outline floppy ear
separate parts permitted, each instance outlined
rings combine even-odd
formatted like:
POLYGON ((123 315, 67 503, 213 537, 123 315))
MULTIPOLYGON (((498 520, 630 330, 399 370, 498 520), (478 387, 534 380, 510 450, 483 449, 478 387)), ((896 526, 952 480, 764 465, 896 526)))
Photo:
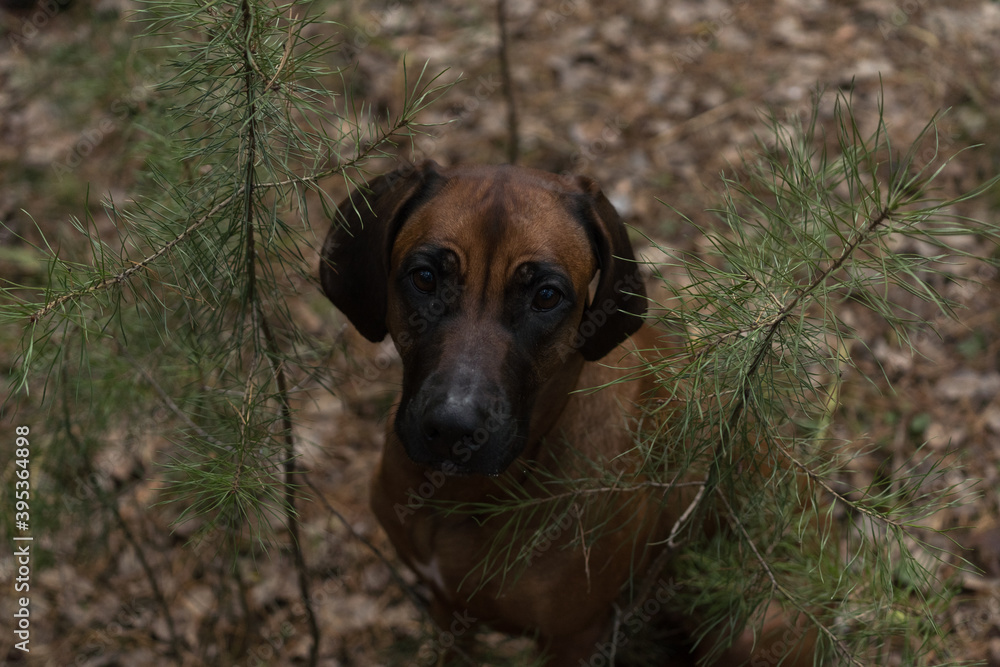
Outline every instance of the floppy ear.
POLYGON ((591 237, 600 275, 595 295, 583 313, 579 334, 583 343, 579 350, 587 361, 594 361, 603 357, 641 327, 646 309, 646 290, 624 224, 617 212, 594 181, 581 175, 576 181, 584 193, 579 211, 591 237))
POLYGON ((355 189, 339 206, 334 223, 327 235, 321 252, 320 281, 324 292, 334 305, 344 313, 364 337, 374 342, 380 341, 387 335, 386 320, 390 254, 397 233, 416 207, 437 192, 443 180, 436 163, 428 160, 417 166, 408 165, 373 180, 363 190, 355 189))

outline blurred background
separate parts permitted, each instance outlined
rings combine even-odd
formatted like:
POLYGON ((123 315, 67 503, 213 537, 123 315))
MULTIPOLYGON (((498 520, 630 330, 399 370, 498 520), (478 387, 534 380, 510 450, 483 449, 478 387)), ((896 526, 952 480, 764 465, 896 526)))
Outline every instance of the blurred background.
MULTIPOLYGON (((708 226, 721 192, 720 173, 738 174, 740 155, 768 132, 767 112, 779 119, 806 118, 816 90, 850 92, 857 116, 872 129, 881 96, 892 142, 904 149, 941 109, 939 148, 946 157, 978 143, 984 146, 958 155, 939 182, 945 195, 973 188, 999 172, 1000 158, 1000 3, 982 0, 663 1, 509 0, 506 10, 510 65, 519 124, 520 164, 594 176, 627 222, 657 241, 696 251, 702 241, 685 218, 708 226)), ((247 559, 236 578, 209 541, 191 543, 197 525, 172 525, 177 510, 159 505, 157 461, 174 445, 149 435, 150 424, 117 424, 87 472, 110 497, 116 512, 83 488, 50 505, 49 530, 37 546, 33 586, 33 633, 30 660, 0 634, 0 658, 13 665, 301 665, 310 643, 288 556, 280 547, 247 559), (169 632, 158 606, 161 597, 172 607, 176 632, 195 650, 179 659, 169 658, 169 632), (156 572, 161 590, 151 590, 148 569, 156 572)), ((145 52, 139 26, 128 18, 140 5, 128 0, 5 0, 0 9, 0 276, 28 282, 44 279, 44 267, 23 239, 36 240, 41 229, 54 245, 81 243, 67 220, 92 216, 98 227, 109 224, 100 200, 129 201, 147 155, 164 139, 161 61, 145 52)), ((857 444, 853 483, 862 488, 888 464, 912 456, 923 465, 946 465, 966 502, 932 517, 932 526, 953 531, 953 551, 979 569, 977 574, 960 574, 959 593, 941 622, 958 654, 1000 667, 1000 526, 997 521, 1000 453, 1000 284, 992 267, 971 263, 955 271, 979 282, 942 286, 968 307, 953 321, 923 313, 937 328, 916 334, 919 356, 896 350, 893 333, 860 307, 851 315, 860 339, 852 350, 861 373, 846 379, 830 435, 857 444)), ((330 56, 331 67, 345 67, 346 93, 377 116, 403 107, 403 64, 460 81, 420 119, 436 125, 399 149, 398 160, 433 159, 443 164, 507 161, 508 110, 501 84, 496 6, 485 2, 356 1, 312 3, 311 10, 334 23, 322 26, 340 45, 330 56)), ((382 421, 400 374, 389 348, 360 340, 309 283, 303 283, 300 302, 291 306, 306 328, 338 338, 344 355, 335 362, 369 375, 302 404, 303 468, 355 532, 391 552, 366 506, 367 483, 381 444, 382 421)), ((385 566, 318 501, 302 505, 303 533, 323 636, 322 665, 404 664, 427 637, 416 612, 385 566)), ((956 212, 986 220, 998 218, 996 190, 956 212)), ((0 613, 8 616, 13 562, 6 553, 0 556, 0 613)), ((20 332, 2 331, 0 336, 0 371, 12 362, 20 332)), ((994 257, 996 248, 974 237, 955 241, 974 254, 994 257)), ((392 168, 396 158, 368 165, 375 174, 392 168)), ((513 656, 523 645, 494 639, 513 656)), ((342 182, 330 181, 336 199, 346 193, 342 182)))

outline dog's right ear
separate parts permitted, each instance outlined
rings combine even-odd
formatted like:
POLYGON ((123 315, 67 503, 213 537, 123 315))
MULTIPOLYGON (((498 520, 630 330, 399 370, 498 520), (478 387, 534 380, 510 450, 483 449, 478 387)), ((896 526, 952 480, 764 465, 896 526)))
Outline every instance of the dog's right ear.
POLYGON ((363 190, 355 189, 339 206, 334 223, 327 235, 321 252, 320 279, 323 291, 335 306, 344 313, 364 337, 374 342, 380 341, 387 335, 386 320, 390 255, 396 235, 408 217, 439 190, 444 181, 437 164, 429 160, 416 166, 408 165, 373 180, 363 190))

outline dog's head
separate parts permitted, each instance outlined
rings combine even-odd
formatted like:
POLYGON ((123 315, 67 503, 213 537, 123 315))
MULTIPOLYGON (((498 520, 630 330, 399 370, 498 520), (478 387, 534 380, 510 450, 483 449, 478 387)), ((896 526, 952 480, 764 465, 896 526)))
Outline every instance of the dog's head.
POLYGON ((320 274, 324 292, 366 338, 376 342, 390 334, 403 360, 403 390, 393 426, 411 460, 450 472, 499 474, 521 453, 527 441, 535 399, 542 387, 568 363, 601 359, 640 327, 645 307, 644 291, 623 223, 600 189, 586 177, 568 178, 511 166, 442 168, 429 161, 417 167, 406 167, 373 180, 365 192, 354 191, 343 204, 323 246, 320 274))

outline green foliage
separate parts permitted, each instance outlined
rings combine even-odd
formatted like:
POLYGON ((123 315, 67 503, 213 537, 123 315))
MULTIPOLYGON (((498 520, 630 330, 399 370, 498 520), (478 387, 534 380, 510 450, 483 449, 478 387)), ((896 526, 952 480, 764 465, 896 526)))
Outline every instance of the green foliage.
MULTIPOLYGON (((670 308, 664 318, 691 333, 684 370, 669 383, 673 392, 686 391, 683 424, 670 438, 685 438, 710 462, 704 487, 720 500, 730 532, 684 558, 693 568, 683 577, 702 599, 691 599, 691 608, 718 603, 719 597, 704 592, 735 587, 736 617, 749 617, 771 598, 809 615, 820 627, 823 644, 851 664, 874 664, 886 645, 900 649, 904 664, 948 664, 947 655, 939 646, 940 614, 949 598, 949 587, 940 577, 939 563, 947 558, 925 523, 931 515, 961 500, 944 469, 910 460, 883 475, 890 483, 863 489, 844 488, 837 444, 809 425, 827 423, 845 368, 853 362, 844 351, 860 341, 848 316, 851 301, 880 314, 902 345, 913 350, 909 337, 931 319, 898 306, 898 293, 914 294, 948 317, 957 306, 939 293, 938 286, 954 278, 948 266, 969 254, 951 244, 957 235, 976 235, 997 243, 1000 231, 993 224, 961 218, 953 207, 994 187, 995 179, 957 198, 935 198, 928 190, 948 163, 935 152, 928 162, 918 161, 920 147, 938 145, 933 121, 901 157, 893 151, 881 109, 874 129, 865 135, 859 127, 848 99, 837 97, 833 112, 836 133, 823 134, 818 101, 810 118, 787 125, 772 120, 771 134, 760 146, 762 156, 745 160, 741 183, 726 178, 721 230, 703 230, 713 245, 708 256, 682 258, 686 285, 667 284, 680 308, 670 308), (919 240, 928 251, 921 255, 894 251, 901 239, 919 240)), ((709 613, 707 625, 723 625, 724 615, 709 613)))
MULTIPOLYGON (((158 84, 158 96, 175 101, 166 118, 148 118, 148 124, 170 128, 171 136, 150 153, 144 192, 130 203, 104 202, 114 226, 111 236, 89 219, 73 222, 85 254, 77 258, 45 241, 35 249, 49 266, 45 285, 5 283, 0 314, 4 322, 25 324, 8 411, 20 397, 40 390, 43 405, 63 394, 72 399, 74 413, 86 413, 99 405, 138 406, 137 400, 107 401, 116 392, 134 392, 121 375, 139 375, 141 387, 161 386, 173 399, 186 458, 173 464, 183 496, 196 498, 189 511, 248 513, 252 505, 281 487, 281 465, 286 462, 288 375, 322 373, 323 342, 310 340, 288 313, 284 296, 312 280, 315 237, 310 226, 309 205, 321 207, 321 234, 336 208, 322 182, 338 175, 352 182, 361 178, 364 160, 382 155, 413 128, 415 115, 443 90, 422 72, 409 86, 400 117, 383 120, 336 97, 342 74, 323 65, 334 45, 318 41, 312 18, 296 18, 304 9, 250 2, 214 4, 147 2, 142 15, 154 40, 173 39, 159 47, 166 79, 158 84)), ((98 430, 108 425, 96 418, 91 426, 98 430)))
MULTIPOLYGON (((451 508, 505 521, 483 570, 499 577, 518 576, 531 551, 511 549, 512 533, 527 530, 534 535, 517 543, 532 544, 577 504, 594 505, 601 498, 656 487, 676 491, 686 483, 702 487, 671 532, 678 542, 670 572, 680 584, 671 599, 679 612, 700 618, 703 642, 740 634, 743 618, 758 628, 770 601, 804 614, 819 631, 820 653, 839 664, 881 665, 892 650, 908 665, 949 664, 942 614, 953 592, 947 577, 956 564, 927 520, 935 513, 964 500, 941 466, 923 464, 917 456, 879 474, 867 489, 847 485, 854 444, 832 440, 826 432, 836 413, 842 378, 853 362, 848 350, 863 343, 851 323, 849 309, 861 307, 879 314, 911 352, 910 336, 940 313, 951 317, 957 305, 941 295, 937 286, 958 278, 948 270, 957 260, 982 260, 951 244, 958 235, 975 235, 996 244, 1000 232, 994 224, 961 218, 954 206, 995 187, 995 179, 957 198, 934 198, 930 189, 949 161, 938 154, 934 121, 901 157, 892 148, 881 108, 873 130, 863 133, 848 99, 838 95, 832 108, 818 95, 811 116, 782 122, 769 117, 769 132, 734 177, 725 177, 718 225, 699 229, 708 241, 708 251, 684 255, 665 249, 671 263, 652 267, 662 282, 657 325, 684 334, 684 350, 667 355, 655 350, 649 368, 670 400, 653 404, 634 447, 643 468, 630 476, 597 470, 585 478, 535 480, 553 492, 541 501, 518 487, 495 505, 451 508), (900 293, 916 294, 936 311, 930 316, 905 310, 895 300, 900 293), (902 238, 920 240, 926 254, 896 252, 902 238), (716 515, 721 529, 706 538, 698 525, 716 515), (833 122, 820 122, 823 108, 831 114, 833 122)), ((585 547, 619 524, 622 517, 611 516, 583 538, 585 547)))
MULTIPOLYGON (((291 315, 286 296, 315 288, 315 246, 337 213, 330 186, 335 179, 361 185, 366 161, 393 153, 397 142, 421 130, 415 116, 446 89, 424 70, 404 76, 403 105, 397 117, 357 106, 343 94, 350 74, 331 68, 333 43, 326 41, 306 3, 277 4, 247 0, 221 3, 145 2, 137 18, 146 24, 153 104, 131 121, 149 150, 140 188, 129 202, 103 202, 110 225, 87 216, 71 221, 77 238, 67 243, 50 240, 38 224, 32 258, 47 265, 46 274, 0 281, 0 329, 18 331, 21 346, 11 367, 11 387, 0 414, 53 425, 39 432, 40 445, 31 463, 39 516, 59 517, 56 512, 42 512, 44 499, 74 499, 65 507, 85 515, 98 505, 115 510, 115 480, 91 469, 91 462, 118 432, 143 424, 134 437, 168 445, 160 472, 179 521, 194 520, 202 536, 222 535, 236 556, 243 533, 264 544, 285 521, 299 571, 301 592, 316 637, 297 532, 295 446, 292 430, 294 392, 304 383, 329 383, 329 340, 315 340, 291 315)), ((60 515, 63 522, 72 523, 73 512, 60 515)))

